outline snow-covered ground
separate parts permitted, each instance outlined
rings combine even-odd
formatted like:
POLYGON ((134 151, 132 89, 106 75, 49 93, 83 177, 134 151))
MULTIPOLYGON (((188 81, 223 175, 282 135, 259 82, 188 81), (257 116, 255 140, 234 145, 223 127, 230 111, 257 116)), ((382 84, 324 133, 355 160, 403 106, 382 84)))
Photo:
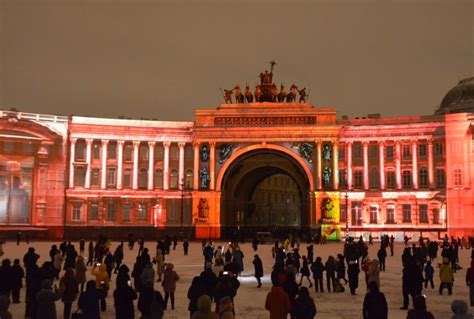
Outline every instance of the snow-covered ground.
MULTIPOLYGON (((263 261, 266 276, 263 280, 263 287, 258 289, 253 273, 253 266, 252 262, 254 254, 249 242, 241 247, 245 256, 243 276, 239 278, 241 283, 235 302, 236 318, 269 318, 268 312, 264 308, 265 297, 271 287, 269 275, 273 262, 271 254, 271 245, 260 245, 257 252, 263 261)), ((195 242, 190 244, 190 252, 189 256, 184 256, 181 242, 178 246, 177 250, 166 256, 166 262, 172 262, 181 278, 177 285, 176 298, 176 310, 170 310, 166 311, 164 318, 171 319, 179 319, 190 318, 187 310, 188 302, 186 294, 193 277, 201 272, 203 267, 203 259, 201 249, 201 243, 195 242)), ((363 298, 366 292, 363 273, 359 277, 359 288, 355 297, 349 294, 347 286, 345 293, 315 293, 313 288, 309 290, 316 303, 318 313, 316 317, 328 319, 335 318, 361 318, 363 298)), ((468 302, 469 298, 468 288, 465 284, 465 274, 470 262, 470 250, 460 250, 460 263, 463 269, 455 273, 455 281, 452 296, 448 296, 445 289, 443 297, 438 294, 439 281, 438 270, 435 265, 435 289, 428 288, 423 291, 427 298, 428 309, 438 318, 444 319, 452 316, 450 308, 451 302, 457 298, 468 302)), ((385 293, 389 306, 389 318, 405 318, 407 312, 399 309, 402 304, 401 277, 402 277, 401 255, 404 245, 398 244, 395 248, 395 257, 387 257, 387 271, 381 274, 381 290, 385 293)), ((4 245, 5 254, 2 258, 18 258, 22 259, 29 246, 34 246, 41 257, 38 263, 40 265, 49 258, 49 250, 52 242, 34 242, 29 245, 23 243, 18 246, 14 243, 10 242, 4 245)), ((330 243, 324 246, 315 246, 315 257, 321 256, 324 262, 330 254, 335 256, 342 251, 342 243, 330 243)), ((107 302, 108 309, 101 318, 115 318, 114 313, 112 293, 115 285, 115 275, 113 275, 107 302)), ((23 287, 21 298, 22 304, 12 304, 9 309, 13 314, 13 318, 24 318, 24 295, 25 291, 23 287)), ((125 250, 125 262, 131 270, 137 253, 137 245, 134 251, 125 250)), ((369 257, 375 257, 379 244, 375 243, 369 250, 369 257)), ((62 318, 63 303, 57 302, 58 318, 62 318)), ((155 243, 149 242, 145 245, 151 252, 155 252, 155 243)), ((302 244, 300 249, 302 254, 306 254, 306 245, 302 244)), ((154 287, 162 291, 162 286, 158 282, 154 287)), ((215 243, 216 247, 228 243, 215 243)), ((136 318, 140 318, 140 314, 137 309, 136 318)), ((113 243, 112 250, 116 247, 117 243, 113 243)), ((434 265, 442 260, 438 258, 434 265)), ((89 271, 88 278, 93 279, 89 271)), ((74 243, 77 250, 79 243, 74 243)), ((75 303, 72 310, 77 308, 75 303)))

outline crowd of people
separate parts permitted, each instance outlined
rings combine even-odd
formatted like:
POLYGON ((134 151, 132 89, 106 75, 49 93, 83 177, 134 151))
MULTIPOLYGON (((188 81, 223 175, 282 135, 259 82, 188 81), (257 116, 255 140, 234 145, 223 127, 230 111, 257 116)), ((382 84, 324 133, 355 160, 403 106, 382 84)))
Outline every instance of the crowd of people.
MULTIPOLYGON (((113 250, 111 241, 101 235, 96 241, 89 241, 87 255, 85 239, 79 240, 79 252, 70 241, 51 246, 48 259, 38 266, 40 255, 31 246, 22 259, 11 260, 5 257, 0 243, 0 256, 2 260, 0 270, 0 318, 13 318, 8 310, 10 302, 20 304, 21 289, 25 288, 25 318, 44 319, 57 319, 56 302, 60 300, 64 304, 63 318, 98 319, 107 308, 107 295, 112 294, 116 319, 135 319, 135 304, 143 319, 162 318, 166 310, 175 310, 175 297, 176 285, 180 278, 173 264, 166 261, 166 256, 178 247, 178 237, 167 236, 157 241, 155 252, 151 254, 144 241, 128 234, 128 249, 132 253, 137 242, 138 252, 133 266, 124 264, 124 242, 119 243, 113 250), (109 292, 113 275, 116 275, 114 292, 109 292), (72 311, 72 306, 76 301, 78 311, 72 311), (88 270, 94 279, 87 281, 88 270), (161 283, 161 289, 155 289, 155 283, 161 283)), ((347 286, 351 295, 357 294, 359 287, 359 277, 362 272, 365 279, 365 296, 362 306, 362 318, 367 319, 379 319, 388 318, 388 305, 384 294, 381 290, 380 273, 386 271, 387 250, 394 256, 394 237, 382 236, 375 259, 369 258, 369 246, 375 244, 371 235, 367 244, 361 236, 358 240, 349 237, 340 253, 328 257, 325 261, 319 256, 315 256, 314 243, 325 244, 324 240, 313 241, 306 246, 306 255, 301 251, 299 238, 291 235, 280 243, 277 239, 272 247, 271 291, 267 294, 264 307, 269 313, 270 319, 288 318, 297 319, 309 319, 317 317, 317 306, 309 291, 313 286, 316 293, 344 293, 347 286)), ((444 239, 440 247, 439 242, 421 238, 416 245, 409 246, 409 241, 405 239, 405 248, 401 256, 403 304, 400 309, 407 310, 407 319, 430 319, 435 317, 428 311, 423 289, 434 288, 434 278, 437 271, 439 279, 439 294, 452 294, 454 278, 453 273, 462 269, 459 264, 459 249, 471 249, 471 240, 444 239), (437 264, 439 249, 441 262, 437 264)), ((187 293, 189 317, 193 319, 206 319, 210 318, 229 319, 235 318, 234 301, 241 285, 239 278, 244 270, 244 255, 239 242, 233 241, 225 246, 215 246, 212 242, 202 241, 203 269, 193 278, 187 293)), ((251 243, 254 253, 252 261, 257 288, 261 288, 264 275, 263 261, 257 252, 262 241, 255 237, 251 243)), ((468 313, 468 304, 460 299, 452 302, 453 319, 473 318, 468 313)), ((471 263, 466 272, 466 283, 470 292, 470 307, 474 306, 474 249, 471 263)), ((182 243, 184 256, 189 254, 189 242, 185 238, 182 243)))

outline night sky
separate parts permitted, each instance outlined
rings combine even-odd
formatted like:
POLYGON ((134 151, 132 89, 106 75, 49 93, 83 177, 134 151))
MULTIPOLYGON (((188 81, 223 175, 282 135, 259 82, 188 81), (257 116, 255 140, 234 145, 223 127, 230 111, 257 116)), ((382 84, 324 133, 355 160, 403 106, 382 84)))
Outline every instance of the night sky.
POLYGON ((232 88, 236 83, 256 85, 259 73, 269 68, 269 62, 275 59, 274 81, 289 86, 293 83, 310 90, 309 102, 318 107, 335 107, 340 115, 359 116, 379 112, 386 116, 432 114, 447 91, 463 78, 474 76, 474 1, 403 1, 272 1, 268 0, 240 1, 218 0, 214 1, 90 0, 0 0, 0 103, 5 110, 13 107, 26 112, 107 117, 153 118, 163 120, 192 120, 194 110, 201 108, 213 109, 223 102, 219 88, 232 88))

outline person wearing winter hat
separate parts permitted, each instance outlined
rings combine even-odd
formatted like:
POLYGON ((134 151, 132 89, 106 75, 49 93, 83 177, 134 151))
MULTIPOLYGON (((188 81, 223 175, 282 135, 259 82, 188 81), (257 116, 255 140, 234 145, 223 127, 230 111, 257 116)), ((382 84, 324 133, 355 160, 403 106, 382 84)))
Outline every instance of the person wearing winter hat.
POLYGON ((175 302, 175 297, 176 283, 179 279, 178 275, 174 269, 174 265, 171 263, 166 264, 166 265, 163 277, 164 277, 162 285, 164 289, 165 294, 164 301, 164 307, 165 311, 167 309, 168 299, 171 299, 171 309, 174 310, 175 302))
POLYGON ((408 311, 406 319, 434 319, 434 317, 432 313, 428 311, 427 312, 426 297, 423 295, 416 295, 414 299, 413 306, 414 304, 414 309, 411 309, 408 311))
POLYGON ((451 309, 454 314, 451 319, 473 319, 472 315, 468 313, 468 308, 467 303, 461 300, 454 300, 451 305, 451 309))
POLYGON ((235 319, 234 306, 232 302, 232 299, 228 296, 221 298, 219 302, 219 319, 235 319))
POLYGON ((195 311, 191 317, 191 319, 218 319, 218 317, 216 313, 212 311, 211 310, 212 305, 212 301, 210 297, 207 295, 202 295, 198 298, 197 307, 197 311, 195 311))

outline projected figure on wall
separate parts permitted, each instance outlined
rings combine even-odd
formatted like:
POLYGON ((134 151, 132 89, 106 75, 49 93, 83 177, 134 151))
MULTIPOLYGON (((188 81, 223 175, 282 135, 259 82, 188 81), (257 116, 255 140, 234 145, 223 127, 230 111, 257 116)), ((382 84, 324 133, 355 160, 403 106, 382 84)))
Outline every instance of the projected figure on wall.
POLYGON ((324 144, 323 151, 323 159, 329 161, 331 160, 331 148, 329 144, 324 144))
POLYGON ((20 177, 15 176, 12 180, 12 186, 10 192, 9 208, 11 223, 18 224, 20 223, 23 224, 28 222, 29 200, 29 195, 25 190, 21 188, 21 181, 20 177))
POLYGON ((323 183, 325 187, 331 186, 330 185, 331 174, 331 170, 330 168, 326 166, 323 171, 323 183))
POLYGON ((206 168, 202 168, 200 171, 200 185, 201 189, 207 189, 209 186, 210 178, 208 172, 206 168))
POLYGON ((207 145, 203 145, 201 149, 201 155, 200 153, 201 161, 206 162, 207 162, 209 157, 209 153, 207 145))

